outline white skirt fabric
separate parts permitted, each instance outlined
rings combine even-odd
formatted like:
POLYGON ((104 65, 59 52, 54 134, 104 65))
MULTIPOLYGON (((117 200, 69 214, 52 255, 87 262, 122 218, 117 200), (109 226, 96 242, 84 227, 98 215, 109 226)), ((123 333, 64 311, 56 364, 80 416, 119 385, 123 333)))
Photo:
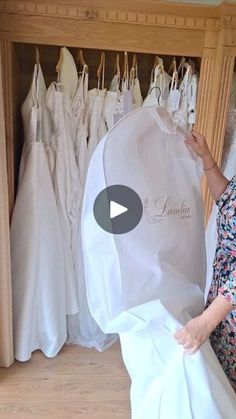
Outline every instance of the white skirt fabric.
POLYGON ((15 358, 20 361, 30 360, 32 351, 39 349, 48 357, 52 357, 57 354, 65 342, 67 337, 66 326, 65 285, 63 250, 61 245, 62 239, 58 214, 48 164, 46 152, 42 142, 32 142, 24 147, 21 163, 21 170, 22 174, 12 219, 11 226, 12 279, 13 283, 13 314, 14 336, 15 358))
POLYGON ((122 119, 102 140, 95 151, 89 167, 84 196, 82 216, 82 242, 84 255, 87 293, 90 311, 101 328, 105 333, 119 333, 121 340, 123 359, 132 380, 131 395, 132 419, 188 419, 199 418, 199 405, 202 411, 201 419, 233 419, 235 411, 235 395, 213 351, 208 343, 195 355, 188 357, 174 339, 173 332, 191 318, 201 313, 204 307, 204 291, 206 267, 203 208, 200 184, 200 173, 197 159, 185 144, 186 132, 177 128, 170 115, 164 108, 155 106, 138 109, 122 119), (110 185, 123 185, 132 188, 139 196, 143 204, 143 215, 138 225, 128 233, 115 235, 105 231, 95 221, 93 209, 95 199, 102 190, 110 185))
POLYGON ((46 88, 40 66, 35 65, 31 88, 22 107, 25 136, 25 141, 22 153, 18 189, 11 224, 12 289, 13 293, 13 323, 15 358, 20 361, 25 361, 29 360, 33 351, 39 349, 48 357, 52 357, 56 355, 66 341, 67 333, 66 329, 65 268, 61 229, 59 217, 49 166, 48 156, 50 133, 49 116, 45 104, 46 88))
POLYGON ((55 169, 53 179, 54 191, 57 204, 63 239, 64 256, 66 277, 66 295, 67 313, 68 315, 77 313, 79 309, 78 304, 78 299, 76 293, 76 273, 74 256, 77 252, 79 216, 79 208, 82 192, 79 178, 79 174, 74 151, 74 147, 76 140, 76 134, 71 104, 62 84, 51 83, 47 91, 47 106, 50 111, 53 124, 53 131, 52 140, 55 150, 55 169))

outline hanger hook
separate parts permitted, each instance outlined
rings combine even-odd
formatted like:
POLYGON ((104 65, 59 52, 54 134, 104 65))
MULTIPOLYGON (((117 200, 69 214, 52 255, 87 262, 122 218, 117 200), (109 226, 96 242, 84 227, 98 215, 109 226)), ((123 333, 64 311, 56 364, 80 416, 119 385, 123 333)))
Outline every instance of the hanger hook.
POLYGON ((158 105, 160 105, 161 90, 158 86, 155 86, 151 88, 150 93, 151 95, 151 92, 155 89, 157 89, 159 93, 158 97, 157 101, 158 99, 158 105))

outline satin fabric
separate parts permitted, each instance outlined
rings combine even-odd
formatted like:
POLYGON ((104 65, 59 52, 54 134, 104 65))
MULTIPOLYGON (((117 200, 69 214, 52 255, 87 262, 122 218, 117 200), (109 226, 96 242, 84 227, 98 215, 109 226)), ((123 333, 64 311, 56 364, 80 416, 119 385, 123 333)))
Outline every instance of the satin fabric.
POLYGON ((25 140, 21 158, 18 188, 11 224, 12 289, 13 293, 13 322, 15 358, 20 361, 29 360, 33 351, 39 349, 48 357, 52 357, 57 354, 65 342, 67 334, 66 329, 65 271, 63 247, 63 240, 58 211, 49 166, 49 160, 51 160, 50 142, 51 128, 50 119, 45 102, 46 88, 40 66, 35 64, 31 88, 22 106, 22 112, 25 135, 25 140))
POLYGON ((84 264, 81 246, 80 224, 81 214, 81 201, 89 157, 101 136, 100 129, 103 125, 99 123, 103 107, 103 97, 105 90, 94 89, 88 93, 88 74, 85 67, 79 80, 76 66, 70 53, 66 48, 61 48, 61 60, 59 72, 59 83, 52 83, 49 87, 47 94, 47 103, 51 111, 54 129, 53 142, 55 146, 55 167, 53 179, 63 234, 63 242, 65 251, 66 269, 67 323, 67 344, 76 344, 102 351, 113 342, 116 337, 104 334, 92 317, 88 307, 84 275, 84 264), (88 148, 87 144, 88 131, 90 136, 88 148))
POLYGON ((162 65, 158 65, 152 70, 150 84, 148 94, 143 103, 143 106, 160 105, 165 107, 167 104, 169 93, 169 86, 171 79, 171 78, 166 71, 164 71, 163 63, 162 61, 162 65))
POLYGON ((54 144, 55 156, 55 167, 53 179, 54 190, 60 221, 61 228, 63 239, 64 256, 66 271, 66 294, 67 314, 75 314, 79 311, 76 289, 76 281, 77 279, 75 265, 75 256, 77 251, 79 215, 79 208, 82 192, 79 177, 79 173, 76 161, 74 149, 76 138, 76 134, 72 112, 71 104, 67 93, 62 83, 51 83, 47 91, 47 106, 50 111, 53 124, 52 144, 54 144))
POLYGON ((208 341, 194 356, 187 356, 174 339, 173 332, 191 318, 201 313, 204 308, 204 292, 206 268, 203 211, 198 160, 185 143, 186 131, 177 127, 170 115, 164 108, 155 106, 138 109, 122 119, 102 140, 95 151, 89 167, 83 203, 82 224, 82 242, 84 254, 87 294, 90 311, 103 331, 107 333, 119 332, 122 348, 123 359, 132 381, 131 392, 132 419, 188 419, 199 418, 199 410, 201 405, 201 419, 233 419, 235 411, 235 395, 208 341), (143 204, 143 215, 139 224, 129 233, 114 235, 106 232, 96 223, 93 212, 94 201, 103 188, 116 184, 128 186, 138 192, 143 204))
POLYGON ((72 108, 74 120, 75 121, 76 133, 75 152, 76 160, 79 171, 79 175, 80 183, 83 188, 85 180, 87 170, 88 150, 87 141, 88 133, 88 129, 86 109, 87 104, 88 90, 88 69, 84 66, 81 76, 79 80, 79 84, 75 95, 72 101, 72 108))

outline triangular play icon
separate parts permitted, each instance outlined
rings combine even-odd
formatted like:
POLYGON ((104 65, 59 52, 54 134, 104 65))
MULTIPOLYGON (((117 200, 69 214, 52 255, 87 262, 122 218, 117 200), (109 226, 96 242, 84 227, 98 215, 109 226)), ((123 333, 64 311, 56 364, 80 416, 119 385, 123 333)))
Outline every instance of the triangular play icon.
POLYGON ((128 209, 128 208, 121 205, 114 201, 110 201, 110 217, 111 219, 116 217, 129 210, 128 209))

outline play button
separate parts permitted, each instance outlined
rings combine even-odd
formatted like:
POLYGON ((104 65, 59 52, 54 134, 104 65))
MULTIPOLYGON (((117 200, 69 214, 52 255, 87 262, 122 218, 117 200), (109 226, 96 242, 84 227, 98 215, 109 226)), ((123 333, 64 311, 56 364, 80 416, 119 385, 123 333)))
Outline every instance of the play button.
POLYGON ((110 204, 110 217, 111 219, 118 216, 119 215, 120 215, 125 212, 128 211, 128 208, 113 201, 111 201, 110 204))
POLYGON ((142 201, 136 192, 132 189, 123 185, 112 185, 101 191, 95 200, 93 210, 96 221, 102 229, 113 234, 123 234, 128 232, 135 228, 141 219, 143 211, 142 201))

